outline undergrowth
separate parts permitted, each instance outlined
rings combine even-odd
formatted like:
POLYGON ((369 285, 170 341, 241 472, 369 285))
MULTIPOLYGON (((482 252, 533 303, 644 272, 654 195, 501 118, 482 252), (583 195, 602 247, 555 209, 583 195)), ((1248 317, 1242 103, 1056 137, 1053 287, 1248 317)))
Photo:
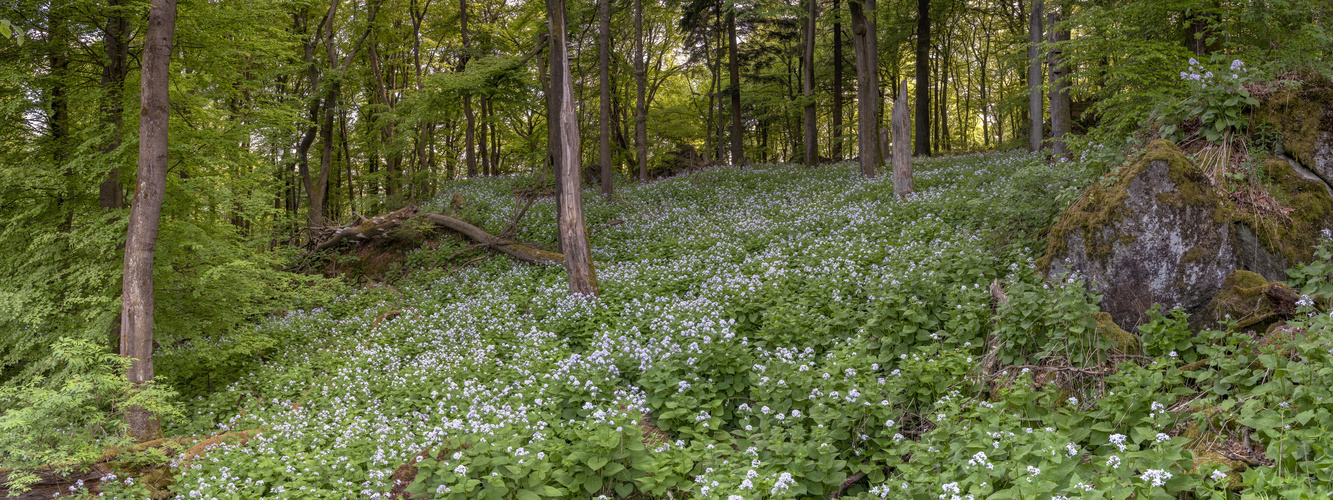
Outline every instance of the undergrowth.
MULTIPOLYGON (((849 164, 816 170, 787 167, 717 168, 640 185, 622 185, 613 201, 585 192, 601 296, 589 299, 570 297, 560 267, 523 265, 495 256, 461 268, 442 266, 396 285, 365 290, 255 326, 255 334, 274 341, 265 362, 240 366, 227 387, 187 402, 187 416, 168 421, 167 432, 180 436, 258 429, 258 438, 213 444, 198 460, 173 459, 174 493, 186 498, 387 498, 395 489, 415 498, 824 498, 840 493, 846 498, 1227 498, 1238 492, 1311 499, 1329 490, 1333 418, 1328 409, 1333 319, 1306 305, 1291 334, 1261 341, 1243 333, 1191 332, 1177 313, 1158 314, 1143 332, 1146 351, 1117 356, 1094 318, 1098 297, 1076 276, 1044 280, 1032 268, 1044 230, 1093 174, 1072 164, 1046 165, 1037 157, 1013 153, 929 159, 916 164, 918 193, 904 203, 895 201, 888 178, 862 179, 849 164), (995 304, 991 285, 1004 289, 1007 302, 995 304), (1242 442, 1257 453, 1236 461, 1242 442)), ((487 179, 457 184, 481 226, 494 233, 505 229, 518 179, 487 179)), ((548 197, 536 203, 515 238, 540 244, 555 242, 554 204, 548 197)), ((117 478, 81 489, 122 499, 152 494, 144 484, 117 478)), ((418 254, 406 262, 433 263, 437 257, 418 254)), ((1310 291, 1322 278, 1306 267, 1310 291)))

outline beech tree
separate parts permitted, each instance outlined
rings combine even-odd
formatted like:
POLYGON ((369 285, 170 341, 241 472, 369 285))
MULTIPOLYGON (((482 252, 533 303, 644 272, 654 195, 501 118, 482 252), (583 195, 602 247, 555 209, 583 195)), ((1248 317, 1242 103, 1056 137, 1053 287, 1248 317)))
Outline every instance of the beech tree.
MULTIPOLYGON (((168 168, 169 70, 176 16, 176 0, 152 0, 142 60, 139 162, 135 193, 132 202, 127 234, 123 276, 121 337, 120 354, 132 360, 127 376, 130 383, 138 385, 153 380, 153 263, 168 168)), ((161 426, 155 415, 135 405, 127 410, 127 421, 132 438, 136 441, 147 441, 161 436, 161 426)))
POLYGON ((600 179, 602 194, 607 198, 611 198, 613 194, 612 177, 612 156, 610 143, 611 125, 611 96, 609 70, 610 62, 610 0, 599 0, 600 27, 599 32, 599 58, 600 116, 599 149, 600 179))
POLYGON ((878 53, 875 22, 874 17, 867 15, 867 11, 874 13, 876 8, 875 0, 851 0, 849 4, 851 13, 852 31, 857 70, 858 146, 861 171, 866 178, 876 176, 876 168, 884 160, 879 145, 879 129, 878 120, 879 114, 878 53))
POLYGON ((1040 52, 1040 44, 1042 40, 1042 20, 1044 9, 1042 0, 1032 0, 1029 22, 1028 65, 1027 81, 1029 96, 1029 138, 1028 149, 1032 152, 1039 151, 1042 147, 1043 138, 1044 110, 1042 99, 1042 64, 1040 52))
POLYGON ((930 28, 930 0, 917 0, 916 81, 916 125, 915 154, 919 156, 930 156, 931 152, 930 93, 930 41, 931 37, 930 28))
POLYGON ((805 0, 806 4, 805 19, 803 23, 803 44, 802 77, 803 95, 806 100, 804 107, 804 157, 806 166, 813 167, 818 164, 817 126, 814 90, 815 90, 814 74, 815 40, 817 13, 817 2, 813 0, 805 0))
POLYGON ((551 90, 548 94, 551 112, 550 137, 555 154, 553 159, 558 178, 558 228, 571 294, 596 295, 598 291, 583 210, 580 159, 580 139, 567 51, 564 0, 546 0, 550 35, 550 64, 551 90))

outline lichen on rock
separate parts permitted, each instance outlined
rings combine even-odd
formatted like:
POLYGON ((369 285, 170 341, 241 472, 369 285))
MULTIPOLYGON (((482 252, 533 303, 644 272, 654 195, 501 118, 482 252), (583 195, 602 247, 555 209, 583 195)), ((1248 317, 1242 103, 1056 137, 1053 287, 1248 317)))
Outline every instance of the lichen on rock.
MULTIPOLYGON (((1104 297, 1102 307, 1116 323, 1131 331, 1147 319, 1144 314, 1154 304, 1184 307, 1192 317, 1200 316, 1234 270, 1254 271, 1265 282, 1285 280, 1288 266, 1309 260, 1322 230, 1333 229, 1333 198, 1324 182, 1303 176, 1288 162, 1273 157, 1263 163, 1259 178, 1266 182, 1245 187, 1250 195, 1258 194, 1263 203, 1247 202, 1234 185, 1231 192, 1216 186, 1175 144, 1161 140, 1151 143, 1139 160, 1104 177, 1068 208, 1049 233, 1046 253, 1037 266, 1050 277, 1075 272, 1091 281, 1104 297)), ((1218 316, 1192 321, 1195 326, 1216 324, 1218 316)))
POLYGON ((1144 313, 1154 304, 1181 305, 1193 313, 1206 304, 1234 266, 1236 257, 1231 225, 1225 212, 1225 199, 1216 195, 1203 174, 1173 143, 1161 140, 1152 143, 1137 162, 1102 179, 1069 208, 1049 233, 1047 253, 1038 264, 1049 276, 1076 271, 1095 283, 1104 297, 1102 308, 1118 324, 1130 330, 1144 321, 1144 313))

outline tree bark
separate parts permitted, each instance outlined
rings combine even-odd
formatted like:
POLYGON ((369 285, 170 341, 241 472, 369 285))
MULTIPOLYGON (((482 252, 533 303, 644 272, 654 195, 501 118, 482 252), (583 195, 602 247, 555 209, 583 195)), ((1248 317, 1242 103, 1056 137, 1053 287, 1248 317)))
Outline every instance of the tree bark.
MULTIPOLYGON (((140 139, 137 183, 128 224, 123 276, 121 341, 119 354, 132 360, 127 373, 128 381, 137 386, 153 380, 153 263, 168 166, 169 69, 176 15, 176 0, 152 0, 142 60, 140 139)), ((137 442, 154 439, 161 436, 160 423, 155 415, 140 407, 128 408, 126 416, 131 438, 137 442)))
POLYGON ((557 183, 560 187, 557 201, 559 206, 558 226, 571 293, 578 295, 596 295, 598 290, 584 218, 580 174, 580 141, 577 118, 574 107, 571 78, 567 54, 564 0, 546 0, 552 48, 550 55, 552 91, 547 97, 553 101, 550 107, 555 112, 553 124, 557 154, 554 163, 559 173, 557 183))
POLYGON ((817 15, 817 4, 815 0, 806 0, 806 18, 803 24, 803 45, 804 50, 802 64, 803 95, 806 101, 804 108, 804 149, 805 163, 807 167, 815 167, 818 163, 818 151, 816 123, 816 112, 814 96, 814 75, 815 31, 817 15))
POLYGON ((1044 8, 1042 0, 1032 0, 1032 8, 1029 18, 1029 38, 1028 57, 1029 63, 1027 79, 1029 94, 1029 151, 1034 152, 1039 151, 1042 147, 1044 131, 1043 130, 1044 116, 1042 97, 1042 62, 1040 52, 1040 46, 1043 31, 1042 22, 1044 8))
POLYGON ((1062 11, 1066 9, 1063 4, 1048 13, 1049 39, 1054 44, 1048 56, 1049 79, 1051 88, 1049 95, 1052 134, 1051 138, 1052 154, 1058 157, 1066 157, 1070 154, 1063 137, 1069 132, 1071 117, 1069 89, 1068 69, 1062 54, 1061 43, 1070 39, 1070 31, 1054 29, 1055 24, 1062 19, 1062 11))
POLYGON ((893 139, 893 182, 895 195, 900 199, 904 199, 914 191, 911 164, 911 155, 908 144, 911 140, 911 115, 908 105, 909 96, 908 85, 909 79, 904 78, 901 83, 897 98, 893 106, 891 123, 893 139))
POLYGON ((918 0, 917 25, 916 63, 916 122, 915 155, 922 156, 928 156, 932 155, 930 114, 932 110, 930 100, 930 56, 929 52, 931 36, 930 29, 931 25, 929 12, 930 0, 918 0))
MULTIPOLYGON (((465 94, 463 98, 464 111, 466 120, 465 159, 467 165, 468 177, 474 177, 478 174, 477 169, 475 127, 475 116, 472 108, 471 95, 465 94)), ((458 72, 464 71, 469 60, 470 38, 467 27, 468 17, 467 0, 460 0, 460 26, 463 50, 460 60, 458 72)))
POLYGON ((735 9, 733 5, 727 12, 727 28, 730 82, 729 80, 729 89, 731 109, 731 165, 747 165, 743 148, 743 138, 740 107, 741 97, 735 16, 735 9))
POLYGON ((610 140, 611 102, 609 67, 610 61, 610 0, 599 0, 600 29, 599 34, 599 70, 600 104, 599 157, 601 192, 608 200, 613 196, 612 175, 612 164, 610 140))
POLYGON ((833 5, 834 18, 833 29, 833 102, 832 121, 833 143, 832 157, 836 162, 843 159, 843 93, 844 89, 843 78, 844 74, 843 63, 843 47, 840 0, 834 0, 833 5))
POLYGON ((882 152, 879 147, 879 127, 877 122, 879 102, 877 54, 874 17, 868 18, 866 12, 875 13, 875 0, 853 0, 849 2, 852 24, 852 32, 857 69, 858 140, 859 160, 863 177, 875 177, 877 166, 882 163, 882 152))
POLYGON ((643 9, 642 0, 634 0, 635 50, 634 57, 636 88, 635 127, 636 156, 640 180, 647 180, 648 175, 647 156, 646 120, 646 104, 645 100, 646 82, 646 76, 644 55, 643 18, 643 9))
MULTIPOLYGON (((123 129, 122 110, 123 89, 127 74, 128 40, 128 23, 123 11, 123 0, 110 0, 108 20, 104 36, 106 60, 101 82, 104 91, 103 120, 107 135, 102 146, 102 153, 109 156, 121 145, 121 137, 123 129)), ((106 178, 99 186, 99 206, 105 209, 124 208, 123 190, 120 180, 120 170, 113 163, 106 178)))

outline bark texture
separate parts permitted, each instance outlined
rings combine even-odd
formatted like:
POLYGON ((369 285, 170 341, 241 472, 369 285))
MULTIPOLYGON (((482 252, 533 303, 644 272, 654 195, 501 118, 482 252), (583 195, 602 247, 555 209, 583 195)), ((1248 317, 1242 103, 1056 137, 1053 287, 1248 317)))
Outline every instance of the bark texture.
MULTIPOLYGON (((137 183, 128 225, 123 277, 120 355, 133 359, 127 374, 130 384, 141 384, 153 380, 153 263, 168 166, 169 64, 172 47, 176 14, 176 0, 152 0, 142 60, 140 140, 137 183)), ((161 436, 160 424, 155 415, 135 405, 126 412, 131 438, 137 441, 147 441, 161 436)))
POLYGON ((802 73, 803 95, 806 100, 804 108, 804 149, 806 166, 813 167, 818 164, 818 151, 816 123, 816 111, 814 99, 814 65, 815 43, 815 28, 817 16, 817 4, 815 0, 806 0, 806 18, 803 24, 803 48, 802 73))
POLYGON ((916 110, 916 130, 915 155, 926 156, 931 156, 930 99, 930 61, 929 57, 930 39, 930 16, 929 12, 930 0, 918 0, 917 38, 916 53, 916 110))
POLYGON ((1044 109, 1042 99, 1042 64, 1039 47, 1042 40, 1043 29, 1042 25, 1044 8, 1042 0, 1033 0, 1029 21, 1028 72, 1027 76, 1029 93, 1029 151, 1036 152, 1042 148, 1043 137, 1044 109))
POLYGON ((643 11, 642 0, 634 0, 634 16, 635 34, 634 57, 636 88, 635 128, 636 156, 640 180, 647 180, 648 175, 647 160, 646 115, 646 103, 645 98, 646 88, 646 80, 644 54, 643 23, 643 11))
POLYGON ((893 181, 895 195, 900 199, 904 199, 914 191, 910 151, 908 145, 911 139, 911 115, 908 104, 909 96, 908 85, 909 79, 903 78, 892 112, 892 119, 893 151, 892 155, 893 165, 893 181))
POLYGON ((571 293, 581 295, 597 295, 597 286, 584 219, 580 173, 579 131, 572 90, 572 79, 569 70, 565 25, 565 6, 563 0, 546 0, 552 45, 550 55, 552 91, 547 98, 553 99, 554 121, 551 127, 554 131, 556 154, 554 160, 558 174, 557 183, 559 190, 557 195, 559 232, 571 293))
POLYGON ((1068 41, 1071 33, 1067 30, 1055 30, 1054 25, 1062 19, 1062 12, 1052 9, 1048 16, 1049 39, 1054 46, 1048 55, 1048 61, 1050 89, 1049 95, 1051 122, 1051 143, 1053 156, 1066 157, 1070 154, 1063 138, 1070 131, 1071 111, 1071 103, 1069 91, 1068 67, 1064 61, 1060 42, 1068 41))
POLYGON ((731 114, 731 165, 744 165, 748 163, 745 158, 743 147, 743 128, 741 123, 739 62, 737 52, 737 41, 735 15, 735 8, 733 7, 727 12, 727 24, 729 67, 729 87, 731 114))
POLYGON ((851 0, 850 5, 854 49, 857 69, 858 148, 862 174, 867 177, 875 177, 877 166, 882 163, 882 152, 879 147, 878 137, 879 95, 877 53, 874 18, 867 16, 867 11, 874 12, 876 0, 851 0))
POLYGON ((602 194, 609 199, 613 196, 612 175, 612 159, 610 142, 611 104, 609 68, 610 62, 610 0, 599 0, 600 27, 599 42, 599 56, 600 116, 599 147, 600 180, 602 194))

